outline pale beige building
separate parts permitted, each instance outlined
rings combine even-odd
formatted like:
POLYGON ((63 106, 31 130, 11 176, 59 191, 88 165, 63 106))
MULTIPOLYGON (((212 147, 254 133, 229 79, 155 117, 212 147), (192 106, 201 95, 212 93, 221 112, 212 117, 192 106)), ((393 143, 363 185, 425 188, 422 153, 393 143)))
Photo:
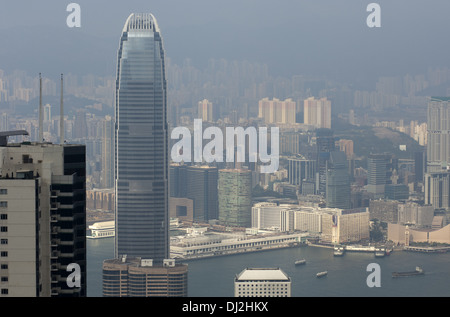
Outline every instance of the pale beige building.
POLYGON ((341 140, 337 141, 337 146, 338 146, 340 151, 345 152, 347 159, 351 160, 354 156, 354 145, 353 140, 339 139, 341 140))
POLYGON ((369 239, 369 212, 367 208, 344 210, 336 208, 327 208, 311 207, 295 205, 276 205, 272 203, 258 203, 253 206, 252 211, 252 227, 257 228, 278 228, 279 231, 285 232, 293 230, 307 232, 314 234, 320 235, 322 242, 335 243, 359 242, 369 239))
POLYGON ((303 210, 299 210, 294 212, 294 221, 296 230, 305 231, 312 233, 320 233, 322 230, 322 213, 318 212, 316 208, 312 209, 306 208, 303 210))
POLYGON ((202 121, 209 122, 213 122, 213 103, 206 99, 201 100, 203 101, 198 102, 198 118, 202 119, 202 121))
POLYGON ((414 202, 407 202, 402 204, 398 204, 398 223, 403 224, 412 224, 416 226, 431 226, 433 222, 434 214, 434 210, 435 210, 433 206, 429 205, 422 206, 414 202))
POLYGON ((317 128, 326 128, 331 129, 331 101, 326 98, 315 99, 313 96, 304 100, 304 124, 315 126, 317 128))
POLYGON ((325 212, 322 217, 322 232, 321 237, 322 241, 335 244, 358 242, 366 240, 370 238, 369 225, 369 212, 365 209, 356 209, 352 210, 340 210, 325 212))
POLYGON ((259 101, 259 108, 258 117, 263 118, 265 123, 274 123, 291 124, 296 123, 296 102, 291 99, 287 99, 283 101, 276 98, 269 100, 268 98, 264 98, 259 101))
POLYGON ((406 225, 389 223, 388 226, 388 235, 387 239, 395 243, 408 246, 414 242, 439 243, 450 244, 450 225, 447 225, 441 228, 437 229, 420 229, 412 228, 406 225))

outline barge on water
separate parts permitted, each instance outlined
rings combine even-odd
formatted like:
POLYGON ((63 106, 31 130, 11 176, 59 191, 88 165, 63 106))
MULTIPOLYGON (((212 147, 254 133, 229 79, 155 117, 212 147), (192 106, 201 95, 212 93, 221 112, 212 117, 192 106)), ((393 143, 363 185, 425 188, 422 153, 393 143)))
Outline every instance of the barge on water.
POLYGON ((413 276, 422 275, 425 273, 423 269, 420 267, 416 267, 415 271, 407 272, 394 272, 392 273, 392 277, 404 277, 413 276))
POLYGON ((306 260, 304 259, 300 259, 302 260, 298 260, 293 263, 296 265, 301 265, 306 264, 306 260))

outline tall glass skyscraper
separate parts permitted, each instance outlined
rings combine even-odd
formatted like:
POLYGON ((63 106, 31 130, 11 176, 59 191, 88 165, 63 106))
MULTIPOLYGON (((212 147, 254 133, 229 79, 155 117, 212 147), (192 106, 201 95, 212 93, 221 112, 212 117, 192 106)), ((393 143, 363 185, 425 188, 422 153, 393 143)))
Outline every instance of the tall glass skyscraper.
POLYGON ((251 226, 252 194, 252 174, 250 170, 240 169, 224 169, 219 170, 218 187, 219 221, 224 225, 228 226, 247 227, 251 226))
POLYGON ((348 168, 348 162, 345 153, 341 151, 330 152, 330 159, 326 163, 327 168, 326 171, 326 204, 327 208, 331 208, 350 209, 351 207, 350 198, 351 194, 349 173, 348 168))
POLYGON ((131 14, 125 23, 120 40, 117 63, 115 118, 115 180, 116 202, 116 258, 125 255, 147 259, 152 259, 154 264, 158 264, 169 258, 168 215, 168 139, 164 50, 160 30, 153 14, 131 14))

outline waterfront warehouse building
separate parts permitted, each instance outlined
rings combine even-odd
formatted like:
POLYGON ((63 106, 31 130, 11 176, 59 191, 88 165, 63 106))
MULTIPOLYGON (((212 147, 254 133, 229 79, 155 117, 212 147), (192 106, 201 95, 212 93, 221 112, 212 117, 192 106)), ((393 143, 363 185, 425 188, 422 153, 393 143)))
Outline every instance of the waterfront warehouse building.
POLYGON ((235 277, 234 286, 234 293, 235 297, 291 297, 291 279, 284 271, 279 268, 246 268, 235 277))

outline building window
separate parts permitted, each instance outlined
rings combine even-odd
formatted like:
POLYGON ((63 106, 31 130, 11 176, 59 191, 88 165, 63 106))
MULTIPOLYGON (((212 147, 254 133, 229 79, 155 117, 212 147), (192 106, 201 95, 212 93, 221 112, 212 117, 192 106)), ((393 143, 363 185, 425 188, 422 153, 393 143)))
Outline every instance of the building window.
POLYGON ((7 295, 8 293, 8 289, 1 289, 0 293, 2 294, 0 295, 7 295))
POLYGON ((8 277, 1 277, 1 282, 8 282, 8 277))
POLYGON ((0 228, 0 232, 8 232, 8 227, 6 226, 1 226, 0 228))
POLYGON ((8 239, 0 239, 0 244, 4 245, 8 244, 8 239))
POLYGON ((6 251, 1 251, 0 253, 0 257, 7 257, 8 256, 8 252, 6 251))
POLYGON ((5 270, 9 269, 8 268, 8 264, 1 264, 0 267, 0 269, 5 270))
POLYGON ((0 195, 6 195, 7 193, 7 189, 0 189, 0 195))
POLYGON ((0 214, 0 220, 7 220, 8 218, 7 219, 7 214, 0 214))
POLYGON ((7 207, 8 206, 7 201, 0 201, 0 207, 7 207))

